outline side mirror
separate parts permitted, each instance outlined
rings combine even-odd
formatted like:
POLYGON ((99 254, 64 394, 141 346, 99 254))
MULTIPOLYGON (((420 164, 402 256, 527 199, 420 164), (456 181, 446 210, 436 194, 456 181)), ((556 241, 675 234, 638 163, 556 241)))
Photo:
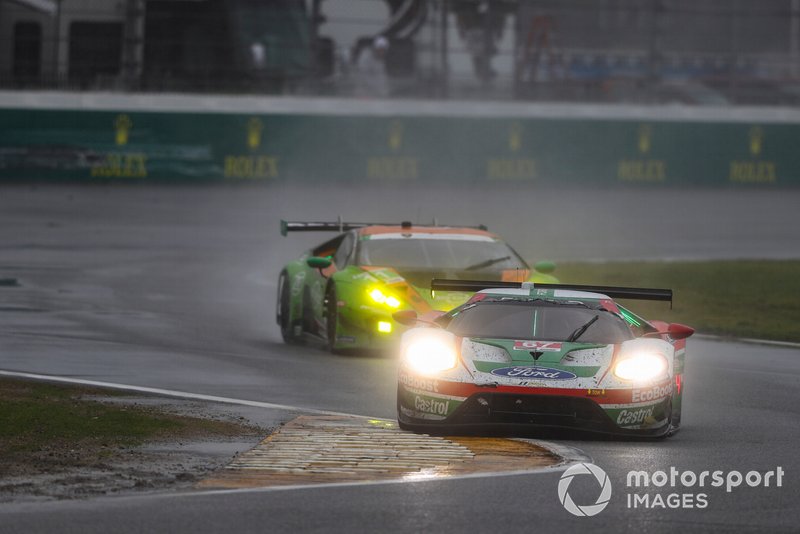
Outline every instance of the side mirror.
POLYGON ((693 328, 682 324, 676 323, 671 323, 668 327, 667 331, 670 337, 677 340, 685 339, 691 336, 695 332, 693 328))
POLYGON ((330 267, 332 263, 332 259, 330 257, 326 257, 310 256, 306 261, 307 265, 312 268, 319 269, 324 269, 330 267))
POLYGON ((416 326, 418 319, 418 315, 416 311, 412 310, 401 310, 403 311, 398 311, 392 314, 393 319, 400 324, 407 326, 416 326))
POLYGON ((554 262, 550 261, 540 261, 533 266, 535 271, 544 274, 550 274, 556 270, 556 266, 554 262))

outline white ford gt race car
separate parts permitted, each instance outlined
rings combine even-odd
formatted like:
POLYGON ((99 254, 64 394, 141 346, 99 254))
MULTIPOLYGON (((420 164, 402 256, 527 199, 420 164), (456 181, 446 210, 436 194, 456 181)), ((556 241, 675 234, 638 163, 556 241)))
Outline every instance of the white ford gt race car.
POLYGON ((418 317, 414 310, 395 312, 396 321, 415 326, 402 334, 397 401, 399 426, 413 430, 450 430, 462 426, 534 426, 578 429, 610 434, 660 437, 672 434, 680 427, 686 338, 695 332, 688 326, 645 320, 612 300, 616 298, 672 301, 672 290, 464 280, 433 280, 432 291, 478 291, 469 301, 449 312, 418 317))

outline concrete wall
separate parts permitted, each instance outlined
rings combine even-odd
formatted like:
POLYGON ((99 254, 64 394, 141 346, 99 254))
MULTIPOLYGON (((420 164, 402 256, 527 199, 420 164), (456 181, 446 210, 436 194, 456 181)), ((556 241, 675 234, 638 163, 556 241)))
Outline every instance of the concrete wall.
POLYGON ((0 178, 7 180, 153 181, 239 180, 374 183, 406 183, 435 181, 444 183, 573 184, 608 186, 617 184, 727 186, 757 185, 761 186, 800 185, 800 153, 795 146, 800 134, 800 111, 777 109, 488 104, 477 102, 401 102, 249 97, 194 97, 182 95, 136 95, 77 93, 0 93, 0 178))

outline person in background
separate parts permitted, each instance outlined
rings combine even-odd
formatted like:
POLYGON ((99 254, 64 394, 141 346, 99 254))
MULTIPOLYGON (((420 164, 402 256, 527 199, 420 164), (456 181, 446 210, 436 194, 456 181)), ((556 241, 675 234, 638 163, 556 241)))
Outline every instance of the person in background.
POLYGON ((383 36, 376 36, 368 46, 364 47, 356 57, 356 71, 357 81, 355 89, 357 96, 382 98, 389 96, 389 82, 386 67, 386 57, 389 47, 389 40, 383 36))

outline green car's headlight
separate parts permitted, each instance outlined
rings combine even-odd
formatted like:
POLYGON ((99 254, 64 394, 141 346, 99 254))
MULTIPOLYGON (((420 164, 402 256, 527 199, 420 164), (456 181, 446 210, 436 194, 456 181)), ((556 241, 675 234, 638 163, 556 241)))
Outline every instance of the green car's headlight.
POLYGON ((619 361, 614 368, 614 374, 621 379, 638 382, 642 382, 658 378, 664 375, 669 367, 666 359, 663 355, 653 352, 639 352, 619 361))
POLYGON ((434 335, 429 336, 420 336, 409 343, 403 354, 405 361, 411 369, 418 373, 426 375, 448 370, 455 367, 458 360, 454 345, 440 336, 434 335))
POLYGON ((401 306, 401 301, 392 295, 388 295, 378 288, 374 288, 369 290, 368 289, 368 294, 371 299, 376 303, 385 305, 391 308, 396 309, 401 306))

